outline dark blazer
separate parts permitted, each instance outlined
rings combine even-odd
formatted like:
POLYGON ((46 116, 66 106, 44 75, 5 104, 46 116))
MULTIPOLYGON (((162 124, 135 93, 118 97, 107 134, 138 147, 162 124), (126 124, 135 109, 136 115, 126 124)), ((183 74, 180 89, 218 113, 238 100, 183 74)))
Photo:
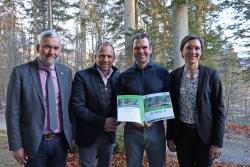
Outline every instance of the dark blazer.
POLYGON ((110 137, 110 143, 114 143, 115 139, 115 132, 105 132, 104 127, 105 121, 107 117, 116 117, 116 95, 114 90, 116 90, 116 86, 119 74, 117 70, 114 66, 112 67, 113 71, 112 76, 108 79, 111 79, 111 87, 113 91, 112 100, 112 108, 108 116, 105 112, 103 108, 103 102, 100 95, 100 88, 98 82, 102 80, 100 75, 95 65, 91 67, 77 72, 75 75, 73 83, 72 94, 71 98, 72 110, 74 112, 76 123, 76 144, 81 147, 88 147, 92 145, 100 134, 107 133, 110 137))
MULTIPOLYGON (((7 128, 7 132, 9 145, 9 149, 13 151, 22 148, 26 151, 29 157, 35 156, 41 142, 43 133, 45 116, 44 109, 45 107, 42 89, 40 80, 39 69, 37 59, 28 63, 14 67, 10 78, 7 95, 6 118, 7 128)), ((71 70, 67 67, 61 64, 55 63, 55 68, 57 75, 61 98, 61 104, 63 123, 63 130, 68 142, 69 146, 72 147, 72 132, 68 109, 71 92, 72 81, 72 77, 71 70)))
MULTIPOLYGON (((196 117, 197 129, 202 141, 206 144, 215 145, 222 147, 223 146, 224 126, 225 122, 224 115, 224 109, 223 94, 222 85, 217 71, 202 65, 199 65, 199 78, 197 91, 196 104, 197 113, 196 117)), ((180 107, 178 101, 180 93, 180 89, 181 79, 184 67, 182 67, 175 70, 170 73, 171 81, 171 96, 175 117, 175 119, 169 120, 167 122, 167 140, 178 140, 179 135, 180 121, 179 117, 180 113, 180 107)))

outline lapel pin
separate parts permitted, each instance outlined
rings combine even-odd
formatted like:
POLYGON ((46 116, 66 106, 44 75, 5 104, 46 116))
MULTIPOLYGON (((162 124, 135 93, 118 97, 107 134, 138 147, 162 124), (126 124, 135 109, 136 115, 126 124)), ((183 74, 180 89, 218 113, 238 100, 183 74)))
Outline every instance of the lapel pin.
POLYGON ((61 72, 61 76, 62 75, 65 73, 61 72))

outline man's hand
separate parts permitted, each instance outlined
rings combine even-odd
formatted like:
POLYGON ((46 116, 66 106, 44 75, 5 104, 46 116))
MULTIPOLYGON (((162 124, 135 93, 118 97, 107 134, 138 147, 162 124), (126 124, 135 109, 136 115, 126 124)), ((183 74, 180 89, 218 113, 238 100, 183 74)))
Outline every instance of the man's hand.
POLYGON ((13 156, 17 162, 21 164, 22 165, 26 164, 28 159, 28 157, 26 153, 23 148, 20 148, 20 149, 13 151, 13 156))
POLYGON ((134 123, 134 125, 138 128, 143 128, 144 126, 144 124, 138 123, 134 123))
POLYGON ((176 152, 176 148, 174 140, 167 140, 167 144, 168 148, 171 152, 176 152))
POLYGON ((211 159, 215 159, 219 158, 222 152, 222 148, 215 145, 211 145, 210 147, 209 154, 209 158, 211 159))
POLYGON ((149 123, 145 121, 144 122, 144 127, 147 128, 152 126, 153 124, 154 123, 149 123))
POLYGON ((118 124, 117 123, 116 119, 111 117, 107 118, 106 117, 105 126, 104 124, 104 129, 106 132, 110 132, 115 131, 118 124))
POLYGON ((153 123, 149 123, 145 121, 144 120, 143 124, 138 123, 134 123, 136 127, 141 128, 146 128, 151 127, 153 123))

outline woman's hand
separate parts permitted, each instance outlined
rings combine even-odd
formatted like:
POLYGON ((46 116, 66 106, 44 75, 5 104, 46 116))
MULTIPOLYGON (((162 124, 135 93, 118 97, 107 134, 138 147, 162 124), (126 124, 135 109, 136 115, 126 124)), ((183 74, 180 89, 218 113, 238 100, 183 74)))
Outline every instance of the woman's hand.
POLYGON ((176 148, 174 140, 167 140, 167 144, 168 148, 171 152, 176 152, 176 148))
POLYGON ((222 148, 215 145, 211 145, 210 147, 209 154, 209 158, 212 159, 216 159, 220 157, 222 152, 222 148))

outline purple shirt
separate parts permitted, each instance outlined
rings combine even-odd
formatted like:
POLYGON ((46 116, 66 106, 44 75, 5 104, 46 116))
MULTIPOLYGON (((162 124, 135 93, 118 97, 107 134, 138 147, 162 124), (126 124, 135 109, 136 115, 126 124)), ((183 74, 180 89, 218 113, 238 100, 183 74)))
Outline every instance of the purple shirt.
MULTIPOLYGON (((50 67, 51 71, 51 75, 54 87, 56 100, 57 121, 57 128, 54 133, 58 133, 62 131, 62 124, 61 107, 61 100, 59 88, 57 77, 54 65, 53 65, 50 67)), ((47 99, 46 86, 47 72, 43 69, 45 69, 45 67, 38 59, 39 68, 40 80, 41 82, 43 95, 45 107, 45 113, 44 130, 44 134, 50 133, 49 126, 48 114, 47 107, 47 99)))

